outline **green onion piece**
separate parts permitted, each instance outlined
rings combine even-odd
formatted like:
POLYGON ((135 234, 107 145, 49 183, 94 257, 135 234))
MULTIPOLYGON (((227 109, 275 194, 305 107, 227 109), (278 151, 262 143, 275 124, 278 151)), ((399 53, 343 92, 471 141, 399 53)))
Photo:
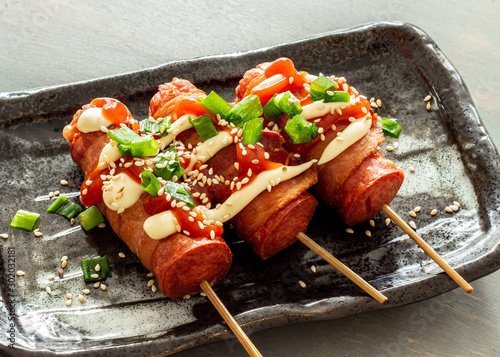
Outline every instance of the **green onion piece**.
POLYGON ((158 149, 158 144, 154 138, 149 137, 142 137, 137 134, 133 131, 127 127, 123 127, 115 130, 110 130, 106 133, 111 139, 115 140, 118 144, 118 148, 121 154, 125 156, 130 155, 133 157, 137 157, 156 156, 158 149))
POLYGON ((309 92, 312 100, 316 101, 324 99, 325 92, 328 90, 331 91, 335 91, 338 87, 337 83, 324 76, 320 76, 311 83, 309 92))
POLYGON ((157 177, 160 177, 167 181, 172 180, 175 175, 178 179, 184 174, 184 170, 180 164, 178 155, 176 150, 176 146, 172 145, 154 158, 153 162, 155 166, 153 170, 153 174, 157 177))
POLYGON ((86 283, 90 283, 94 282, 101 281, 111 276, 111 271, 108 260, 107 256, 100 257, 91 259, 86 259, 81 261, 81 266, 83 273, 84 278, 86 283), (97 265, 100 267, 96 270, 97 265))
POLYGON ((300 102, 290 91, 286 91, 288 92, 281 93, 274 97, 274 101, 281 110, 288 115, 289 119, 299 114, 304 110, 301 108, 300 102))
POLYGON ((165 184, 165 192, 170 194, 171 195, 173 199, 186 203, 187 206, 193 209, 195 207, 191 193, 184 185, 175 183, 176 182, 168 181, 165 184))
POLYGON ((215 127, 212 122, 211 118, 209 114, 205 114, 201 116, 190 120, 193 125, 203 141, 205 141, 209 139, 218 135, 218 133, 215 127))
POLYGON ((162 137, 168 135, 168 131, 171 126, 171 117, 167 116, 166 118, 162 118, 156 121, 150 121, 150 119, 145 119, 140 122, 140 130, 141 134, 149 134, 162 137))
POLYGON ((158 196, 158 191, 160 190, 161 186, 161 185, 158 179, 149 170, 145 170, 140 174, 141 180, 141 185, 142 189, 149 193, 151 195, 155 197, 158 196))
POLYGON ((294 144, 299 144, 312 142, 311 141, 312 138, 317 136, 318 132, 317 125, 313 122, 309 122, 300 115, 296 115, 288 121, 285 127, 285 130, 293 141, 294 144))
POLYGON ((380 124, 382 129, 384 133, 392 137, 398 138, 402 129, 401 125, 399 124, 395 121, 385 117, 380 118, 380 124))
POLYGON ((248 121, 244 123, 242 141, 243 145, 256 144, 260 140, 262 136, 263 124, 263 118, 259 117, 248 121))
POLYGON ((283 112, 283 110, 276 104, 274 100, 278 94, 277 93, 264 105, 263 110, 263 114, 267 120, 272 121, 273 121, 279 117, 283 112))
POLYGON ((324 101, 325 103, 332 102, 350 102, 350 96, 349 92, 343 91, 333 91, 332 94, 334 95, 330 95, 326 92, 324 96, 324 101))
POLYGON ((32 231, 38 227, 40 220, 40 214, 23 210, 19 210, 15 215, 10 224, 11 227, 25 230, 32 231))
POLYGON ((69 219, 76 217, 80 213, 82 209, 79 205, 72 202, 68 200, 66 196, 62 195, 56 200, 52 204, 47 210, 48 213, 55 213, 69 219))
POLYGON ((254 95, 249 95, 235 105, 228 113, 225 120, 232 122, 235 126, 239 127, 243 127, 244 123, 249 120, 259 117, 263 114, 263 109, 258 96, 254 95))
POLYGON ((215 115, 219 114, 222 118, 226 118, 227 115, 232 108, 225 100, 213 91, 205 98, 199 98, 198 100, 200 104, 204 107, 210 112, 215 115))
POLYGON ((81 225, 83 229, 87 231, 97 226, 101 223, 104 222, 104 218, 98 207, 95 204, 79 214, 78 218, 79 218, 80 225, 81 225))

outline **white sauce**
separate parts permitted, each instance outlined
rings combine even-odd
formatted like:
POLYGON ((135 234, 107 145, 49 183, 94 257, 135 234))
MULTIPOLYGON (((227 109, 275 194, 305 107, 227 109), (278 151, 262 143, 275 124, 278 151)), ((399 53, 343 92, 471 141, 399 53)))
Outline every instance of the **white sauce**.
POLYGON ((307 120, 323 116, 330 112, 330 111, 334 111, 338 108, 345 108, 354 104, 355 100, 355 97, 351 96, 350 102, 333 102, 325 103, 322 101, 317 101, 302 107, 303 111, 301 114, 302 117, 307 120))
POLYGON ((192 152, 191 155, 191 160, 189 166, 184 170, 187 172, 191 171, 196 163, 200 161, 204 163, 214 156, 217 152, 223 148, 232 144, 233 142, 231 135, 227 132, 223 131, 219 131, 218 135, 196 146, 196 153, 192 152))
MULTIPOLYGON (((266 190, 271 181, 277 182, 282 182, 294 177, 305 171, 314 164, 317 160, 313 160, 297 166, 282 166, 275 169, 262 172, 254 178, 252 182, 243 186, 241 189, 235 192, 218 208, 204 210, 203 212, 209 220, 219 221, 223 223, 231 219, 236 215, 258 195, 265 190, 266 190)), ((173 215, 169 210, 150 217, 145 222, 143 226, 146 233, 153 239, 162 239, 176 232, 176 222, 173 215)))
POLYGON ((80 116, 77 122, 77 128, 83 133, 87 133, 91 132, 100 131, 102 126, 107 127, 113 123, 105 118, 102 112, 102 108, 93 107, 85 110, 80 116))
POLYGON ((102 150, 99 158, 99 162, 97 167, 102 170, 106 168, 111 162, 114 162, 118 160, 122 157, 122 155, 118 149, 117 143, 113 140, 112 140, 107 144, 106 144, 102 150))
POLYGON ((318 166, 324 164, 328 162, 336 157, 345 150, 363 137, 369 130, 372 124, 372 118, 370 114, 368 114, 363 117, 353 122, 346 127, 337 138, 331 141, 327 146, 323 152, 318 162, 318 166))
POLYGON ((187 114, 182 116, 172 123, 167 135, 163 137, 159 140, 159 148, 161 152, 163 150, 174 141, 176 136, 180 133, 193 127, 193 126, 189 120, 190 117, 196 117, 190 114, 187 114))
POLYGON ((110 183, 104 185, 103 200, 107 207, 112 210, 120 212, 136 203, 140 197, 145 192, 142 188, 141 185, 124 173, 114 175, 110 183))

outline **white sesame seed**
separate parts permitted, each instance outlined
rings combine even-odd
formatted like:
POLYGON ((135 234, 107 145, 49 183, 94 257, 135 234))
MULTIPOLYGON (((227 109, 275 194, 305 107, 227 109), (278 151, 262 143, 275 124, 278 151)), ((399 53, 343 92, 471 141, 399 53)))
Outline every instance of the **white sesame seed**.
POLYGON ((415 172, 415 168, 410 166, 409 169, 410 172, 415 172))
POLYGON ((90 277, 95 279, 99 278, 99 274, 94 273, 94 274, 89 275, 92 276, 90 277))
POLYGON ((373 227, 375 227, 375 224, 374 220, 369 220, 369 224, 373 227))
POLYGON ((55 195, 54 194, 53 192, 49 192, 48 197, 51 198, 55 195))
POLYGON ((147 287, 151 287, 155 282, 155 280, 153 279, 149 280, 147 283, 147 287))
POLYGON ((393 145, 394 149, 397 149, 399 145, 399 143, 398 142, 394 142, 393 145))
POLYGON ((44 233, 38 231, 34 232, 34 234, 36 237, 40 237, 44 235, 42 234, 44 233))
POLYGON ((96 264, 94 268, 95 271, 98 272, 101 270, 100 264, 96 264))
POLYGON ((378 104, 377 106, 376 102, 372 102, 370 103, 371 107, 376 108, 378 108, 378 104))
POLYGON ((386 150, 389 151, 393 151, 394 149, 394 147, 389 145, 387 147, 386 145, 386 150))
POLYGON ((105 284, 101 284, 100 287, 102 291, 106 291, 107 290, 107 286, 105 284))
POLYGON ((106 226, 107 225, 103 222, 99 224, 98 227, 99 228, 105 228, 106 226))
POLYGON ((371 232, 368 230, 366 230, 365 233, 368 237, 371 237, 371 232))
POLYGON ((433 209, 430 213, 432 217, 433 216, 435 215, 439 212, 438 211, 437 209, 433 209))
POLYGON ((454 205, 457 207, 460 207, 460 203, 458 201, 454 201, 453 204, 454 205))
POLYGON ((415 212, 414 211, 410 211, 409 214, 410 216, 415 218, 417 216, 415 212))
POLYGON ((50 286, 46 286, 45 291, 46 289, 47 294, 51 295, 52 290, 51 290, 50 286))
POLYGON ((352 234, 354 233, 353 229, 349 228, 347 228, 346 231, 347 233, 352 234))
POLYGON ((424 99, 425 103, 426 102, 432 99, 432 96, 431 95, 427 95, 424 99))
POLYGON ((382 106, 382 101, 379 99, 377 99, 376 102, 377 106, 380 107, 382 106))
POLYGON ((409 224, 411 228, 416 229, 417 228, 415 222, 414 221, 410 221, 409 224))
POLYGON ((60 184, 64 186, 67 185, 68 185, 68 181, 64 180, 62 180, 61 179, 60 184))
POLYGON ((449 207, 454 211, 458 211, 460 209, 455 205, 450 205, 449 207))
POLYGON ((72 299, 73 297, 74 296, 70 293, 66 293, 65 295, 67 299, 72 299))
POLYGON ((453 209, 451 207, 447 206, 445 209, 446 212, 451 213, 453 212, 453 209))
POLYGON ((431 101, 427 102, 426 109, 429 110, 431 109, 431 102, 429 102, 431 101))
POLYGON ((7 239, 8 238, 8 234, 4 233, 2 233, 1 235, 0 233, 0 237, 4 239, 7 239))
POLYGON ((89 289, 85 289, 81 291, 83 292, 82 293, 86 295, 90 294, 90 290, 89 289))
POLYGON ((97 283, 94 283, 93 287, 94 285, 94 288, 100 288, 98 287, 102 284, 99 282, 95 282, 97 283))
POLYGON ((157 290, 157 289, 156 285, 152 285, 151 288, 152 292, 156 292, 157 290))
POLYGON ((313 273, 317 273, 315 272, 317 271, 315 266, 313 264, 310 268, 313 273))
POLYGON ((19 270, 16 272, 17 276, 24 276, 25 274, 25 272, 21 270, 19 270))
POLYGON ((72 299, 67 299, 65 304, 67 305, 65 306, 69 306, 67 307, 71 306, 72 302, 72 299))
POLYGON ((369 111, 365 108, 367 107, 362 107, 362 112, 365 114, 369 113, 367 112, 369 111))
POLYGON ((48 279, 51 280, 55 279, 55 275, 52 274, 48 276, 48 279))
POLYGON ((386 218, 385 223, 387 227, 391 222, 391 219, 390 218, 386 218))
POLYGON ((62 268, 64 269, 67 265, 67 261, 63 261, 61 265, 62 268))
POLYGON ((212 239, 216 238, 215 237, 215 231, 211 230, 210 233, 211 240, 212 239))
POLYGON ((74 225, 76 221, 75 218, 71 218, 70 221, 70 225, 74 225))
POLYGON ((123 252, 119 252, 118 255, 120 258, 125 258, 125 254, 123 252))
POLYGON ((302 281, 301 280, 298 282, 301 287, 304 288, 306 287, 306 284, 302 281))
POLYGON ((85 298, 83 295, 79 294, 78 296, 78 300, 81 302, 84 302, 85 298))
POLYGON ((68 260, 68 256, 63 256, 60 261, 63 262, 68 260))

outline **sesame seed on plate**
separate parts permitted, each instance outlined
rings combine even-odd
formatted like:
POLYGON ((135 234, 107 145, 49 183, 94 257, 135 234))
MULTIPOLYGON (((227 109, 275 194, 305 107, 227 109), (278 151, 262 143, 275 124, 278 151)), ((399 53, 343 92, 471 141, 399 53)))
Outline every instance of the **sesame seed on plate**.
POLYGON ((84 302, 85 298, 83 295, 79 294, 78 296, 78 300, 81 302, 84 302))
POLYGON ((16 272, 17 276, 24 276, 25 274, 25 272, 21 270, 19 270, 16 272))
POLYGON ((393 145, 394 149, 397 149, 399 145, 399 143, 398 142, 394 142, 393 145))
POLYGON ((186 300, 190 299, 192 297, 188 294, 187 294, 183 296, 183 299, 186 300))
POLYGON ((47 294, 51 295, 52 290, 51 290, 50 286, 46 286, 45 291, 46 289, 47 294))
POLYGON ((420 212, 421 210, 421 206, 416 206, 413 211, 416 213, 420 212))
POLYGON ((65 306, 69 306, 67 307, 71 306, 72 302, 72 299, 67 299, 65 304, 67 305, 65 306))
POLYGON ((451 207, 447 206, 445 209, 446 212, 451 213, 453 212, 453 209, 451 207))
POLYGON ((93 285, 95 289, 96 288, 100 288, 99 287, 101 284, 99 281, 97 282, 93 285))
POLYGON ((409 169, 410 172, 415 172, 415 168, 410 166, 409 169))
POLYGON ((449 207, 454 211, 458 211, 459 209, 460 208, 455 205, 450 205, 449 207))
POLYGON ((409 214, 410 216, 415 218, 417 216, 415 212, 414 211, 410 211, 409 214))
POLYGON ((460 203, 458 201, 454 201, 453 204, 454 205, 457 207, 460 207, 460 203))
POLYGON ((394 147, 389 145, 387 147, 386 145, 386 150, 389 151, 393 151, 394 149, 394 147))
POLYGON ((107 286, 105 284, 101 284, 100 287, 102 291, 106 291, 107 290, 107 286))
POLYGON ((433 209, 430 213, 432 217, 433 216, 435 215, 439 212, 438 211, 437 209, 433 209))
POLYGON ((68 181, 67 181, 63 179, 63 180, 60 181, 60 184, 64 186, 67 185, 68 185, 68 181))
POLYGON ((410 221, 409 224, 411 228, 416 229, 417 228, 415 222, 414 221, 410 221))
POLYGON ((317 271, 315 266, 313 264, 310 268, 313 273, 317 273, 315 272, 317 271))
POLYGON ((386 218, 385 223, 387 227, 391 222, 391 219, 390 218, 386 218))
POLYGON ((429 110, 431 109, 431 102, 429 102, 431 101, 427 102, 426 109, 429 110))
POLYGON ((298 282, 301 287, 304 288, 306 287, 306 285, 303 281, 299 280, 299 282, 298 282))
POLYGON ((368 230, 366 230, 365 233, 368 237, 371 237, 371 232, 368 230))
POLYGON ((42 234, 44 233, 38 231, 34 232, 34 234, 36 237, 40 237, 44 235, 42 234))
POLYGON ((432 99, 432 96, 431 95, 427 95, 424 99, 425 103, 426 102, 432 99))
POLYGON ((1 235, 0 233, 0 237, 4 239, 7 239, 8 238, 8 234, 4 233, 2 233, 1 235))
POLYGON ((379 99, 377 99, 376 102, 377 106, 380 107, 382 106, 382 101, 379 99))
POLYGON ((120 258, 125 258, 125 254, 123 252, 119 252, 118 255, 120 258))
POLYGON ((152 285, 151 288, 152 292, 156 292, 157 290, 157 289, 156 285, 152 285))
POLYGON ((82 293, 86 295, 90 294, 90 290, 89 289, 85 289, 81 291, 83 292, 82 293))
POLYGON ((372 220, 369 220, 369 224, 373 227, 375 227, 375 223, 374 220, 370 219, 372 220))
POLYGON ((67 261, 63 261, 61 265, 62 268, 64 269, 67 265, 67 261))
POLYGON ((74 296, 70 293, 66 293, 65 295, 67 299, 72 299, 73 297, 74 296))
POLYGON ((55 279, 55 275, 52 274, 48 276, 48 279, 51 280, 55 279))
POLYGON ((150 279, 147 283, 147 287, 151 287, 155 282, 155 280, 154 279, 150 279))
POLYGON ((96 264, 94 268, 95 271, 98 272, 101 270, 100 264, 96 264))
POLYGON ((349 228, 347 228, 346 231, 347 233, 352 234, 354 233, 353 229, 349 228))

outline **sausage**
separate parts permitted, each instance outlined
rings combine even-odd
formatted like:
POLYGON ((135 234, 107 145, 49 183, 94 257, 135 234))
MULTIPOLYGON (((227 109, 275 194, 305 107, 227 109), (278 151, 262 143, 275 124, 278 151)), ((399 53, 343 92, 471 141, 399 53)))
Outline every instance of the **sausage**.
MULTIPOLYGON (((271 191, 266 190, 262 192, 234 217, 231 221, 240 237, 253 248, 256 253, 263 259, 267 259, 281 251, 296 241, 295 235, 301 231, 305 231, 314 212, 317 202, 306 190, 317 182, 316 168, 314 166, 302 174, 273 187, 271 191)), ((170 83, 162 84, 151 102, 149 116, 156 117, 159 110, 164 115, 170 115, 174 114, 175 106, 171 102, 178 103, 177 95, 182 95, 183 100, 190 97, 196 99, 200 96, 199 90, 191 84, 192 94, 188 95, 189 82, 181 79, 175 79, 170 83)), ((237 161, 236 144, 231 144, 220 151, 206 163, 208 167, 200 171, 204 176, 211 179, 221 176, 230 181, 239 176, 241 172, 233 165, 237 161)), ((265 130, 260 141, 271 156, 271 161, 287 164, 294 160, 282 147, 284 140, 279 134, 265 130)), ((229 196, 231 192, 225 183, 221 182, 204 188, 205 194, 215 203, 223 203, 229 196)), ((186 145, 190 144, 194 145, 201 140, 195 130, 191 129, 179 134, 178 138, 186 145)))
MULTIPOLYGON (((229 269, 232 261, 231 251, 220 235, 212 239, 202 236, 190 236, 180 233, 175 233, 161 240, 151 239, 143 229, 144 221, 151 216, 144 208, 144 201, 147 194, 143 193, 137 202, 126 209, 120 214, 108 208, 104 203, 101 195, 97 205, 115 232, 139 258, 144 266, 153 272, 157 278, 160 290, 164 295, 177 300, 187 294, 194 294, 200 291, 200 284, 204 279, 212 286, 216 284, 225 276, 229 269)), ((73 159, 86 177, 85 182, 96 171, 98 176, 102 171, 97 169, 100 154, 103 148, 110 140, 106 134, 100 131, 81 133, 76 126, 79 118, 83 111, 96 105, 87 105, 76 113, 70 125, 66 126, 63 132, 64 137, 70 141, 70 151, 73 159)))
MULTIPOLYGON (((318 182, 314 187, 315 192, 327 203, 338 211, 346 224, 352 225, 368 220, 381 210, 382 205, 390 203, 403 183, 404 177, 403 171, 388 160, 378 151, 378 146, 385 141, 382 131, 375 118, 368 132, 358 141, 332 160, 318 167, 318 182)), ((282 130, 283 135, 286 139, 285 148, 292 152, 299 152, 304 160, 319 159, 325 148, 349 123, 348 117, 355 114, 348 108, 340 114, 336 112, 324 114, 321 118, 321 122, 325 127, 324 140, 315 139, 309 144, 294 145, 286 133, 282 130)), ((270 67, 272 63, 268 62, 259 65, 245 73, 236 90, 236 102, 248 95, 261 83, 266 80, 266 69, 270 67)), ((311 103, 310 97, 303 86, 292 87, 287 88, 304 104, 311 103)), ((279 128, 283 129, 289 118, 284 114, 275 121, 279 128)), ((367 100, 356 95, 358 106, 370 107, 367 100)), ((355 92, 349 87, 350 94, 355 92)))

